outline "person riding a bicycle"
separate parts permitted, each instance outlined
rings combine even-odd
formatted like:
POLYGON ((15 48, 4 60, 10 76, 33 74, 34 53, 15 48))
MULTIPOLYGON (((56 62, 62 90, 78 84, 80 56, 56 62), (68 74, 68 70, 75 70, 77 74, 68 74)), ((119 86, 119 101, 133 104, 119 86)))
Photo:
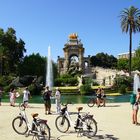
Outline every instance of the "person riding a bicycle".
POLYGON ((96 93, 97 99, 97 105, 99 108, 101 102, 102 104, 103 102, 103 106, 105 106, 105 98, 106 96, 103 89, 99 87, 96 93))

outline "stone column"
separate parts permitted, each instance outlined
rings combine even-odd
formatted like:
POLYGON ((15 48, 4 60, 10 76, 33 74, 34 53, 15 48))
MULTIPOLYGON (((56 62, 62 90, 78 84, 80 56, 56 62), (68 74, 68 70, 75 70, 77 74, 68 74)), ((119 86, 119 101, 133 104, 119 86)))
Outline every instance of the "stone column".
POLYGON ((68 69, 69 60, 68 56, 68 52, 67 49, 64 53, 65 58, 64 63, 64 73, 66 73, 68 69))
POLYGON ((79 48, 79 70, 83 70, 82 71, 84 70, 83 57, 84 49, 83 48, 79 48))

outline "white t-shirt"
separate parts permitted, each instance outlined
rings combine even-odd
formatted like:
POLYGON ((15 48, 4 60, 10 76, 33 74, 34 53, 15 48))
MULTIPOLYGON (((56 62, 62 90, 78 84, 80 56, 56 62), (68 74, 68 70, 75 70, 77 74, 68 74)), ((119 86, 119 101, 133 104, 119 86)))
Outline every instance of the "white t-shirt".
POLYGON ((23 102, 26 101, 30 100, 29 99, 30 92, 28 90, 24 90, 23 93, 23 102))
POLYGON ((59 100, 60 100, 60 98, 61 96, 59 91, 56 91, 55 96, 56 99, 59 100))

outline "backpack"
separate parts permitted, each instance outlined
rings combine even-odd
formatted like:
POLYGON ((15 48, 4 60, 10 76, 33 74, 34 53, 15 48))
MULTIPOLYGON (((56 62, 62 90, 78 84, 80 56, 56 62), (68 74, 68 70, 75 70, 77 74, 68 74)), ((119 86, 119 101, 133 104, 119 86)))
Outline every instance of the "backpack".
POLYGON ((50 99, 50 95, 49 91, 45 91, 47 92, 44 92, 43 97, 44 100, 49 100, 50 99))
POLYGON ((133 106, 135 104, 136 100, 136 94, 132 94, 130 97, 130 102, 133 106))

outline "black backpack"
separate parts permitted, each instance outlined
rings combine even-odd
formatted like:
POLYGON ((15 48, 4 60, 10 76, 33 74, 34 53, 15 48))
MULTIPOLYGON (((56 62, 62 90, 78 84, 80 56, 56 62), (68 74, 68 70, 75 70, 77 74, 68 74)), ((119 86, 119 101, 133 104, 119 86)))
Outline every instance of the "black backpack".
POLYGON ((51 92, 48 91, 44 92, 43 97, 44 100, 49 100, 50 98, 50 93, 51 92))

